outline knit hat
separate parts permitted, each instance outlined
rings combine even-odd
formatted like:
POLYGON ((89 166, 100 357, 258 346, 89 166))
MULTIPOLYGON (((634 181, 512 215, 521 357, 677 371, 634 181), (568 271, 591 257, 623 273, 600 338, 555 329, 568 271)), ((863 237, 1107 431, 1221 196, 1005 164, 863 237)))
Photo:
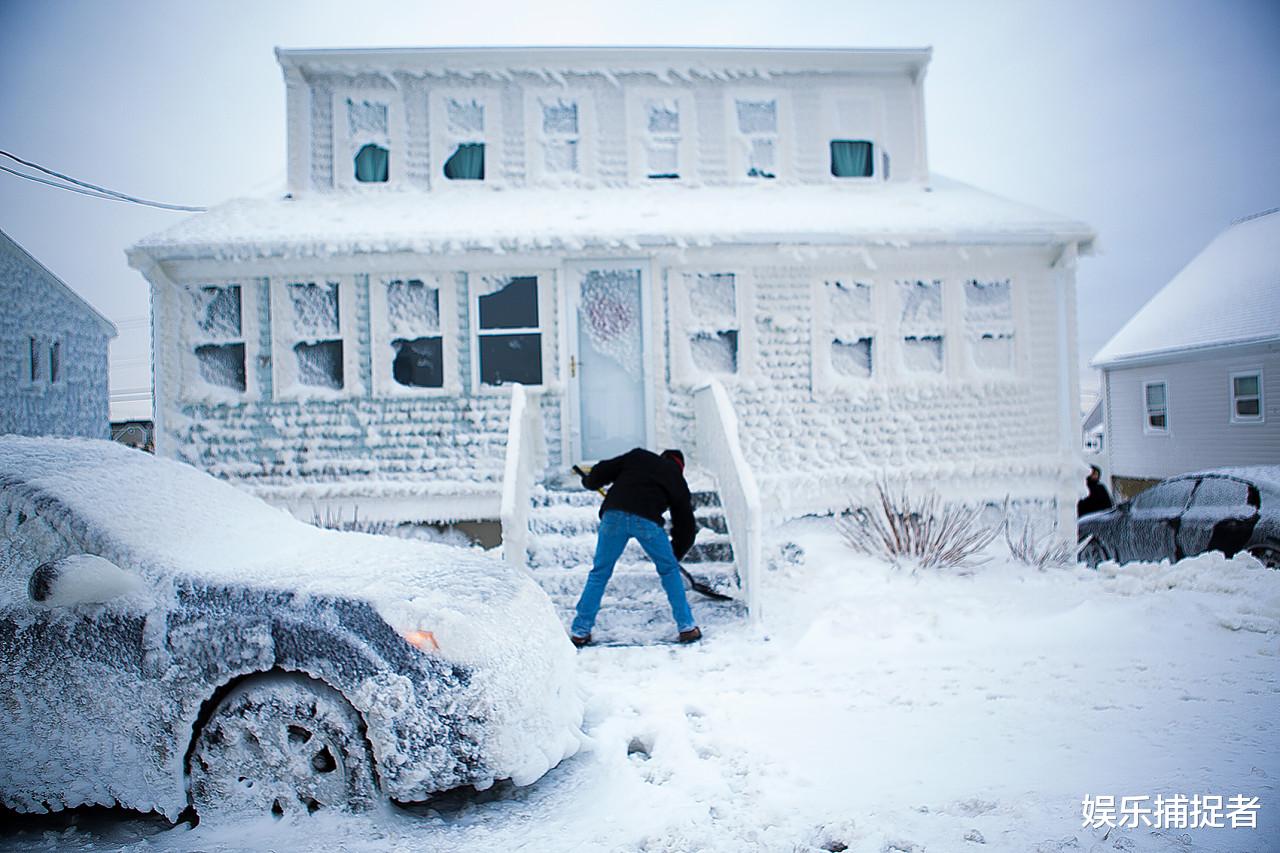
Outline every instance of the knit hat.
POLYGON ((682 471, 685 469, 685 461, 683 453, 678 449, 666 449, 660 454, 662 457, 672 459, 678 463, 682 471))

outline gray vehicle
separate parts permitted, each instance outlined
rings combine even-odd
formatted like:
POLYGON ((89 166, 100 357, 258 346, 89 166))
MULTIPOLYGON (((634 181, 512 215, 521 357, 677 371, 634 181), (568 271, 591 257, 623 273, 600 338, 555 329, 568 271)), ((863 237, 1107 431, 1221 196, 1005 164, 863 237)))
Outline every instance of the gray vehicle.
POLYGON ((1242 468, 1223 468, 1182 475, 1162 481, 1128 501, 1108 510, 1087 515, 1078 520, 1078 536, 1083 545, 1081 560, 1093 567, 1106 560, 1119 562, 1176 560, 1210 551, 1220 551, 1229 557, 1243 551, 1252 555, 1271 568, 1280 568, 1280 465, 1242 468))
POLYGON ((421 801, 442 790, 510 779, 527 785, 578 748, 583 704, 576 687, 574 653, 548 599, 532 580, 498 560, 452 547, 315 528, 193 468, 104 441, 0 438, 0 804, 21 812, 41 812, 88 804, 117 805, 176 818, 192 807, 201 818, 222 811, 286 814, 366 807, 380 800, 421 801))

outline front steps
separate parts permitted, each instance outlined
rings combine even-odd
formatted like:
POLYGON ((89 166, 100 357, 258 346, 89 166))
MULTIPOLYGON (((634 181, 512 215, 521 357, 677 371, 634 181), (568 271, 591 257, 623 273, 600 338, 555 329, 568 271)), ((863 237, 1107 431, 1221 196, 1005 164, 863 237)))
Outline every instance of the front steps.
MULTIPOLYGON (((528 559, 529 570, 552 599, 568 631, 578 599, 593 562, 602 496, 584 489, 574 480, 571 484, 551 483, 536 486, 532 497, 528 559)), ((614 569, 592 636, 597 643, 642 645, 674 639, 677 630, 655 568, 634 539, 627 547, 614 569)), ((692 493, 698 536, 681 565, 701 582, 726 595, 739 595, 739 579, 718 493, 710 488, 697 488, 692 493)), ((687 589, 689 601, 699 625, 711 636, 716 628, 742 619, 746 608, 738 601, 716 601, 687 589)))

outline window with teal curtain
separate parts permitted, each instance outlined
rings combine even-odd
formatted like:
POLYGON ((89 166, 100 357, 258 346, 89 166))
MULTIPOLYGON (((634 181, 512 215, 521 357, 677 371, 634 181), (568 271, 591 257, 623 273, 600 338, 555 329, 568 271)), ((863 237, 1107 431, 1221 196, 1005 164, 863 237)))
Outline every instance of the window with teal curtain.
POLYGON ((868 141, 832 140, 830 144, 831 154, 831 174, 837 177, 871 177, 873 168, 872 151, 872 143, 868 141))
POLYGON ((448 159, 444 165, 444 174, 446 178, 453 180, 484 180, 484 151, 485 147, 483 143, 464 143, 459 145, 455 151, 448 159))
POLYGON ((355 177, 358 182, 387 182, 389 173, 389 150, 371 143, 360 148, 355 158, 355 177))

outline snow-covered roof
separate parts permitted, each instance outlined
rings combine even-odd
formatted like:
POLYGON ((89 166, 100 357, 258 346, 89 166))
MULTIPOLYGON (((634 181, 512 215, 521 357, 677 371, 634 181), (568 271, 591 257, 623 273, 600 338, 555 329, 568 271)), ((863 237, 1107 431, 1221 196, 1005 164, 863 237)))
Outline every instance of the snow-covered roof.
POLYGON ((90 316, 108 338, 115 338, 118 334, 115 326, 82 297, 2 230, 0 230, 0 247, 7 245, 16 254, 27 261, 31 267, 41 272, 47 283, 63 292, 71 302, 83 308, 86 315, 90 316))
POLYGON ((987 244, 1081 242, 1086 250, 1094 235, 1086 225, 937 176, 927 185, 904 183, 854 187, 801 185, 721 187, 662 186, 596 189, 470 188, 433 192, 412 190, 348 191, 308 194, 299 198, 251 198, 232 200, 147 238, 135 246, 155 259, 301 257, 394 252, 445 254, 471 251, 496 252, 767 244, 822 245, 987 244))
POLYGON ((1114 366, 1185 352, 1231 345, 1280 340, 1280 207, 1238 220, 1220 234, 1131 318, 1094 357, 1091 364, 1098 367, 1114 366))
POLYGON ((467 47, 276 49, 277 58, 285 72, 362 74, 487 75, 504 80, 515 74, 531 74, 558 83, 567 75, 596 75, 653 74, 664 80, 764 78, 791 72, 829 71, 834 72, 904 73, 918 79, 930 61, 932 48, 782 48, 638 46, 525 46, 521 47, 467 47))

